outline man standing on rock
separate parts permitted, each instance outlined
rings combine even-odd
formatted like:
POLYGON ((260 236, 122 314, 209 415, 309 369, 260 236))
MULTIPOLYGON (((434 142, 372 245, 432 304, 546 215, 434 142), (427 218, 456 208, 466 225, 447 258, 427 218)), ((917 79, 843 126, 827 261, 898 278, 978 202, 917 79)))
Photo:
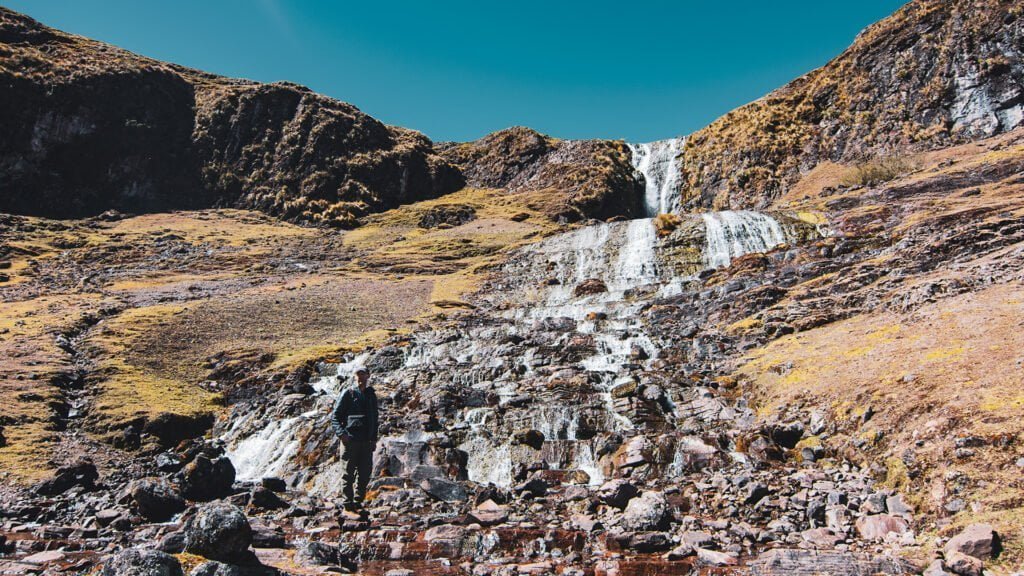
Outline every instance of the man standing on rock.
POLYGON ((338 399, 332 412, 331 424, 343 444, 342 460, 346 464, 342 484, 345 511, 355 511, 361 509, 366 490, 373 467, 373 455, 376 446, 378 431, 378 404, 374 389, 369 384, 370 373, 366 368, 358 368, 355 373, 357 385, 346 388, 338 399))

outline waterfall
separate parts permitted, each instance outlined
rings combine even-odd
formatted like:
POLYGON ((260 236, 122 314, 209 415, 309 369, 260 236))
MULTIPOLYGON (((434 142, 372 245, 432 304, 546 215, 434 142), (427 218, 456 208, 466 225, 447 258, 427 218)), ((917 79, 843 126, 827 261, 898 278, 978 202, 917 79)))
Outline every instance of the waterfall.
MULTIPOLYGON (((661 350, 643 322, 642 308, 656 297, 684 291, 697 278, 674 275, 678 267, 662 261, 664 255, 651 217, 624 222, 601 223, 566 232, 527 246, 504 266, 508 283, 493 297, 502 305, 494 310, 502 320, 500 331, 483 324, 478 335, 439 342, 434 334, 415 339, 405 353, 403 370, 419 371, 460 366, 449 377, 459 386, 483 389, 504 399, 519 395, 518 377, 533 377, 535 346, 511 363, 501 356, 500 336, 534 337, 539 330, 557 346, 566 341, 566 328, 548 329, 546 321, 572 319, 572 331, 592 339, 593 349, 575 360, 575 369, 585 374, 596 395, 585 406, 536 404, 525 416, 516 410, 506 412, 493 406, 467 408, 461 419, 464 423, 458 446, 469 455, 466 470, 470 481, 507 487, 513 483, 513 460, 521 460, 520 449, 512 440, 513 430, 538 429, 548 441, 560 444, 557 452, 543 456, 550 466, 587 471, 594 485, 604 480, 594 438, 579 433, 584 422, 589 430, 617 431, 628 434, 638 426, 628 403, 612 397, 613 389, 637 381, 637 374, 657 361, 661 350), (607 289, 577 295, 575 289, 586 280, 601 279, 607 289)), ((312 410, 298 416, 289 408, 241 415, 223 437, 240 479, 254 480, 271 475, 312 482, 314 491, 330 492, 341 470, 338 462, 311 472, 296 469, 294 458, 299 451, 300 432, 325 415, 345 382, 369 359, 369 352, 353 356, 312 382, 317 393, 312 410)), ((752 211, 728 211, 682 217, 704 223, 706 243, 701 257, 705 268, 727 267, 734 258, 750 252, 763 252, 790 240, 783 226, 773 217, 752 211)), ((654 176, 647 180, 649 195, 656 188, 658 205, 671 205, 676 190, 653 172, 655 152, 674 161, 671 144, 637 146, 646 157, 644 168, 654 176)), ((672 466, 676 470, 694 464, 683 460, 693 446, 684 446, 672 466)), ((673 408, 667 417, 677 417, 673 408)))
POLYGON ((255 481, 265 477, 276 476, 287 470, 291 458, 300 446, 297 434, 300 425, 303 421, 316 415, 316 410, 295 417, 278 420, 271 419, 270 423, 257 433, 242 440, 227 453, 236 470, 236 478, 243 481, 255 481))
POLYGON ((648 143, 628 145, 632 154, 632 166, 643 177, 645 185, 644 205, 646 215, 651 218, 661 213, 677 212, 679 208, 679 183, 680 169, 677 158, 683 149, 685 138, 675 138, 648 143))
POLYGON ((748 253, 765 252, 787 241, 784 230, 777 220, 765 214, 751 211, 722 211, 702 214, 706 229, 706 242, 703 258, 705 266, 710 269, 728 267, 732 259, 748 253))

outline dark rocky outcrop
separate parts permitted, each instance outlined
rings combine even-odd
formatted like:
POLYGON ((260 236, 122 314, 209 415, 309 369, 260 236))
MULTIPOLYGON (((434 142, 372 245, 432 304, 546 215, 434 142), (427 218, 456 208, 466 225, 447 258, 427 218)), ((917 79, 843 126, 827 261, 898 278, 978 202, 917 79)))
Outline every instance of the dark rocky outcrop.
POLYGON ((53 30, 10 10, 0 9, 0 170, 0 212, 67 218, 97 215, 105 211, 143 212, 223 206, 254 208, 295 221, 353 227, 361 215, 452 191, 462 186, 461 174, 435 154, 430 140, 418 133, 385 125, 352 106, 289 83, 264 84, 223 78, 155 61, 104 44, 53 30))
POLYGON ((441 155, 462 170, 468 185, 485 188, 505 188, 511 193, 533 193, 536 197, 535 204, 552 217, 570 221, 592 218, 604 219, 616 216, 637 217, 644 213, 640 201, 643 187, 635 177, 628 150, 623 142, 591 140, 558 140, 524 127, 512 127, 486 136, 473 142, 442 145, 441 155))

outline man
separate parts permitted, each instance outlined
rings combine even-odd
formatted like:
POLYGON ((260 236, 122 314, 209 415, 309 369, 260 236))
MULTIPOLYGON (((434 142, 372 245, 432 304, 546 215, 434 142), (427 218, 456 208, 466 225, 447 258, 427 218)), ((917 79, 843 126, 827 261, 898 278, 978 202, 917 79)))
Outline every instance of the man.
POLYGON ((357 386, 349 386, 339 397, 332 412, 331 424, 334 430, 339 436, 344 447, 342 458, 345 464, 345 470, 342 481, 342 489, 345 510, 354 512, 362 508, 362 504, 373 466, 373 455, 376 446, 378 431, 378 411, 377 398, 373 388, 368 384, 370 375, 368 369, 360 368, 355 371, 357 386))

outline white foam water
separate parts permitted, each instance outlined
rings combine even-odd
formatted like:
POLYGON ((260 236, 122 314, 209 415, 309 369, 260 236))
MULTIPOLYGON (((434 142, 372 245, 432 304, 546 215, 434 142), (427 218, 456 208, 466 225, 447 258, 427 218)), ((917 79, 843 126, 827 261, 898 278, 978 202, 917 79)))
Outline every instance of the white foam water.
POLYGON ((750 211, 720 211, 702 214, 706 229, 706 242, 703 258, 706 267, 712 269, 730 266, 732 259, 749 253, 764 252, 787 242, 787 237, 780 223, 774 218, 766 214, 750 211))
POLYGON ((675 138, 654 142, 628 145, 631 151, 633 168, 643 177, 645 187, 644 202, 646 216, 653 217, 661 213, 678 212, 680 197, 679 190, 680 168, 677 157, 682 153, 686 138, 675 138))

